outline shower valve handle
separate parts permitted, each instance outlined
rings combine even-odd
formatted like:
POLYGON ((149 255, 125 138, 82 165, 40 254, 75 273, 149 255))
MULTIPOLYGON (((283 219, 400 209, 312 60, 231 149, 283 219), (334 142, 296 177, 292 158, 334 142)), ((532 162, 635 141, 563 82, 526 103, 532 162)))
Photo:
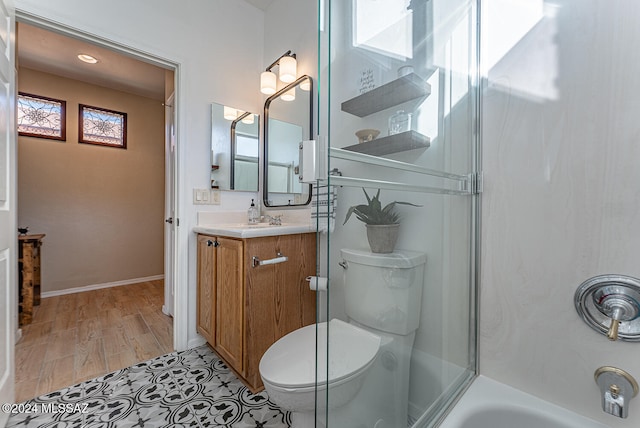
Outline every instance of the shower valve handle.
POLYGON ((618 330, 620 322, 621 321, 617 319, 613 319, 607 334, 608 339, 612 341, 616 341, 618 338, 618 330))

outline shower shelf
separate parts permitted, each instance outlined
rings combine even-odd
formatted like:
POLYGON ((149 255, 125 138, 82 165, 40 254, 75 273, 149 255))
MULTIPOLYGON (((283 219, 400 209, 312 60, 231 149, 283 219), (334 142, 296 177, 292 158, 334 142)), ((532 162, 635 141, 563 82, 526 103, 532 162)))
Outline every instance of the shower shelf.
POLYGON ((341 110, 359 117, 365 117, 372 114, 403 103, 407 101, 428 97, 431 92, 431 88, 429 84, 414 73, 399 78, 363 94, 342 103, 341 110))
POLYGON ((372 155, 379 156, 416 149, 427 149, 430 145, 430 138, 415 131, 409 131, 384 137, 378 138, 371 141, 345 147, 343 149, 372 155))

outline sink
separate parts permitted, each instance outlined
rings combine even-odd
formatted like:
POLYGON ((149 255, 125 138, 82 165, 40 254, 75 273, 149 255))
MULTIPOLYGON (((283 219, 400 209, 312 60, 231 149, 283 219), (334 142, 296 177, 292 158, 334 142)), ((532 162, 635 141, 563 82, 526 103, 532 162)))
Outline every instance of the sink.
POLYGON ((251 224, 245 223, 232 223, 209 225, 199 225, 194 228, 194 232, 208 234, 241 238, 247 238, 265 236, 272 236, 290 234, 316 232, 315 226, 308 223, 289 223, 285 222, 280 225, 271 225, 266 222, 264 223, 251 224))
MULTIPOLYGON (((236 229, 253 228, 257 228, 274 227, 276 226, 270 225, 268 224, 270 223, 258 223, 254 224, 244 223, 222 223, 220 224, 216 224, 215 227, 223 228, 236 229)), ((215 225, 210 225, 213 226, 215 225)))

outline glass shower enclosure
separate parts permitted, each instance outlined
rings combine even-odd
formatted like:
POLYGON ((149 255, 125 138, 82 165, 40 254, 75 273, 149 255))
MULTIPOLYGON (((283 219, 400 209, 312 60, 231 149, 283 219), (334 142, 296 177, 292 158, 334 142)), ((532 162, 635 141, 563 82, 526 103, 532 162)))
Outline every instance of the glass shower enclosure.
POLYGON ((327 277, 326 291, 318 291, 317 372, 315 426, 336 428, 435 427, 449 406, 476 374, 476 297, 479 202, 481 187, 479 140, 478 45, 478 3, 472 0, 319 0, 319 47, 318 132, 328 175, 316 183, 314 208, 318 224, 318 277, 327 277), (382 233, 382 241, 376 241, 375 232, 382 233))

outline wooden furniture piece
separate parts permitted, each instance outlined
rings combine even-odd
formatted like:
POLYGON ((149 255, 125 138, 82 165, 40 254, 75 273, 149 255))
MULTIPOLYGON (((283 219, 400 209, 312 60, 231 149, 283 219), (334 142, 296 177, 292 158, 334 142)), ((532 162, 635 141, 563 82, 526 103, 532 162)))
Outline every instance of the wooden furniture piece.
POLYGON ((258 366, 262 356, 269 346, 286 334, 306 325, 314 323, 316 318, 315 292, 310 290, 306 277, 315 274, 316 256, 316 233, 297 234, 261 237, 244 239, 198 234, 197 331, 204 337, 222 359, 254 393, 263 389, 258 366), (286 262, 270 264, 258 264, 254 259, 264 262, 281 256, 288 257, 286 262))
POLYGON ((30 324, 33 318, 33 305, 40 305, 41 285, 41 252, 42 240, 46 234, 34 234, 30 235, 19 235, 18 240, 18 248, 19 296, 19 326, 30 324))

